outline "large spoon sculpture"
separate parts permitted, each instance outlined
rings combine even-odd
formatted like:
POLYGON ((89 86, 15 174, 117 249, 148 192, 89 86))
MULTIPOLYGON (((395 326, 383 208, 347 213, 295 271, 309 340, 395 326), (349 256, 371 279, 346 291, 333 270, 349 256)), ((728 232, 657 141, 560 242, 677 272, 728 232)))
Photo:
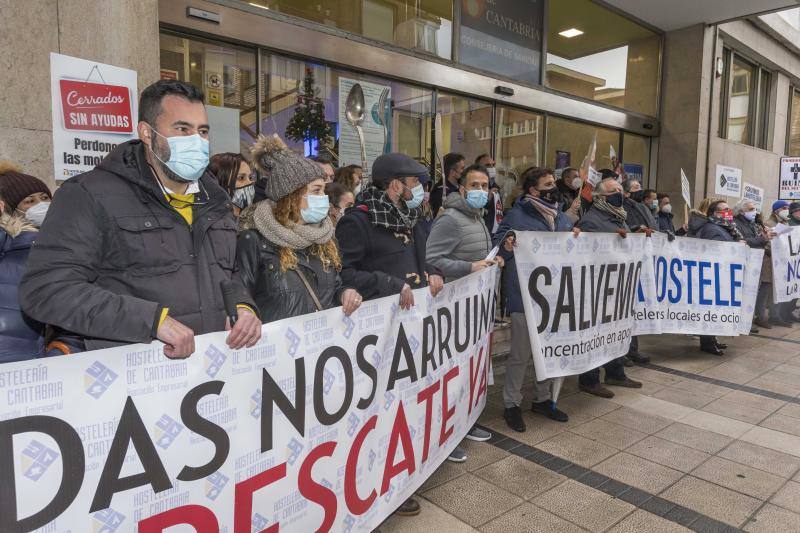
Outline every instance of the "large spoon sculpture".
POLYGON ((345 116, 350 125, 355 129, 358 136, 360 148, 362 165, 363 170, 366 176, 367 170, 367 166, 365 148, 365 142, 362 128, 365 112, 365 101, 362 87, 356 82, 351 88, 347 97, 345 105, 345 116))

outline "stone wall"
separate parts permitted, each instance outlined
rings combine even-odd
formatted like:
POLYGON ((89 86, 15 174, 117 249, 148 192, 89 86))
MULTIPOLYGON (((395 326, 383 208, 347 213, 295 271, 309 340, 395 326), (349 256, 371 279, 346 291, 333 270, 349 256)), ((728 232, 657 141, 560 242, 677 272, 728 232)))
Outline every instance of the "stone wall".
POLYGON ((52 157, 52 129, 50 85, 50 53, 55 52, 137 70, 139 90, 157 80, 159 75, 158 20, 158 0, 0 0, 0 63, 3 67, 4 87, 0 94, 0 159, 10 159, 20 165, 25 172, 35 175, 54 187, 55 183, 52 157))

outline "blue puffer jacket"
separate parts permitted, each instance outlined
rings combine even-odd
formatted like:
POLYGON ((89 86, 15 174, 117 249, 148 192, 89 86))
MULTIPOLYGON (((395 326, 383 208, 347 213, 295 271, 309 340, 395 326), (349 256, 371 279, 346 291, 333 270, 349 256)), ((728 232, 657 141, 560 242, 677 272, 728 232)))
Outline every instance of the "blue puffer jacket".
MULTIPOLYGON (((524 313, 523 302, 515 264, 513 252, 507 252, 503 247, 501 241, 508 231, 551 231, 547 222, 537 209, 524 200, 524 198, 520 198, 515 203, 512 209, 505 216, 493 238, 493 246, 501 245, 499 255, 506 261, 503 276, 503 289, 507 299, 508 313, 524 313)), ((571 231, 573 227, 571 219, 563 212, 559 210, 555 222, 555 231, 571 231)))
POLYGON ((37 235, 36 232, 25 231, 12 238, 4 229, 0 227, 0 363, 4 363, 42 357, 44 352, 43 325, 22 313, 18 296, 18 287, 32 245, 37 235))

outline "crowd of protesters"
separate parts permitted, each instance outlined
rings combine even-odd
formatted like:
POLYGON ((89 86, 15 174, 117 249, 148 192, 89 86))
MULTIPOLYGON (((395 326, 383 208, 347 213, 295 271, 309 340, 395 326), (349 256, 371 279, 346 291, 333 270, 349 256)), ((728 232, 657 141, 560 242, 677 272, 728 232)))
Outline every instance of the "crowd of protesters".
MULTIPOLYGON (((754 202, 743 199, 732 210, 723 198, 707 198, 691 215, 686 225, 676 227, 670 198, 606 168, 588 198, 586 182, 578 169, 566 168, 557 176, 550 168, 530 167, 519 175, 505 169, 500 175, 490 154, 477 154, 473 160, 455 152, 443 156, 443 179, 434 185, 427 167, 403 153, 382 154, 374 162, 368 180, 359 165, 338 167, 324 157, 305 158, 289 149, 278 137, 259 138, 248 157, 225 152, 209 158, 209 127, 202 91, 188 83, 164 79, 144 89, 139 102, 138 139, 118 145, 94 170, 65 181, 54 198, 44 182, 7 163, 0 166, 0 363, 161 340, 168 358, 186 358, 194 352, 194 336, 225 329, 230 348, 252 347, 260 340, 261 324, 339 306, 349 316, 366 300, 396 295, 402 308, 414 306, 414 289, 426 288, 436 297, 445 283, 497 264, 502 268, 502 314, 510 316, 511 340, 503 388, 504 418, 512 430, 526 432, 521 403, 524 379, 533 358, 514 259, 515 231, 599 232, 620 234, 660 232, 721 241, 739 241, 768 252, 775 224, 800 225, 800 203, 775 202, 767 220, 762 220, 754 202), (235 302, 235 323, 222 292, 235 302), (501 250, 494 259, 487 259, 495 245, 501 250)), ((633 338, 628 354, 603 366, 578 377, 581 391, 606 398, 614 397, 610 387, 642 387, 625 374, 625 366, 649 361, 633 338)), ((765 259, 754 324, 763 328, 795 323, 794 305, 771 302, 769 259, 765 259)), ((531 411, 564 423, 570 416, 555 407, 551 382, 535 380, 531 411)), ((699 344, 703 351, 722 356, 726 347, 713 336, 702 336, 699 344)), ((419 512, 419 504, 411 498, 397 512, 408 515, 419 512)), ((473 427, 466 438, 485 442, 491 434, 473 427)), ((467 453, 457 446, 449 460, 467 461, 467 453)))

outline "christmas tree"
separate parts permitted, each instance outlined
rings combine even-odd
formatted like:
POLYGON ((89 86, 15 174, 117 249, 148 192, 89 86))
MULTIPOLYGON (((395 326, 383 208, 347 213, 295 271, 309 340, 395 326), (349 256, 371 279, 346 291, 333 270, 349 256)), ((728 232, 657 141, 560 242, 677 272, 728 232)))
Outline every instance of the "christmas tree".
POLYGON ((317 148, 324 143, 330 134, 330 125, 325 121, 324 104, 322 99, 318 97, 318 90, 314 85, 314 74, 311 68, 306 66, 302 92, 297 95, 295 112, 287 125, 285 133, 286 137, 296 142, 317 140, 317 148))

